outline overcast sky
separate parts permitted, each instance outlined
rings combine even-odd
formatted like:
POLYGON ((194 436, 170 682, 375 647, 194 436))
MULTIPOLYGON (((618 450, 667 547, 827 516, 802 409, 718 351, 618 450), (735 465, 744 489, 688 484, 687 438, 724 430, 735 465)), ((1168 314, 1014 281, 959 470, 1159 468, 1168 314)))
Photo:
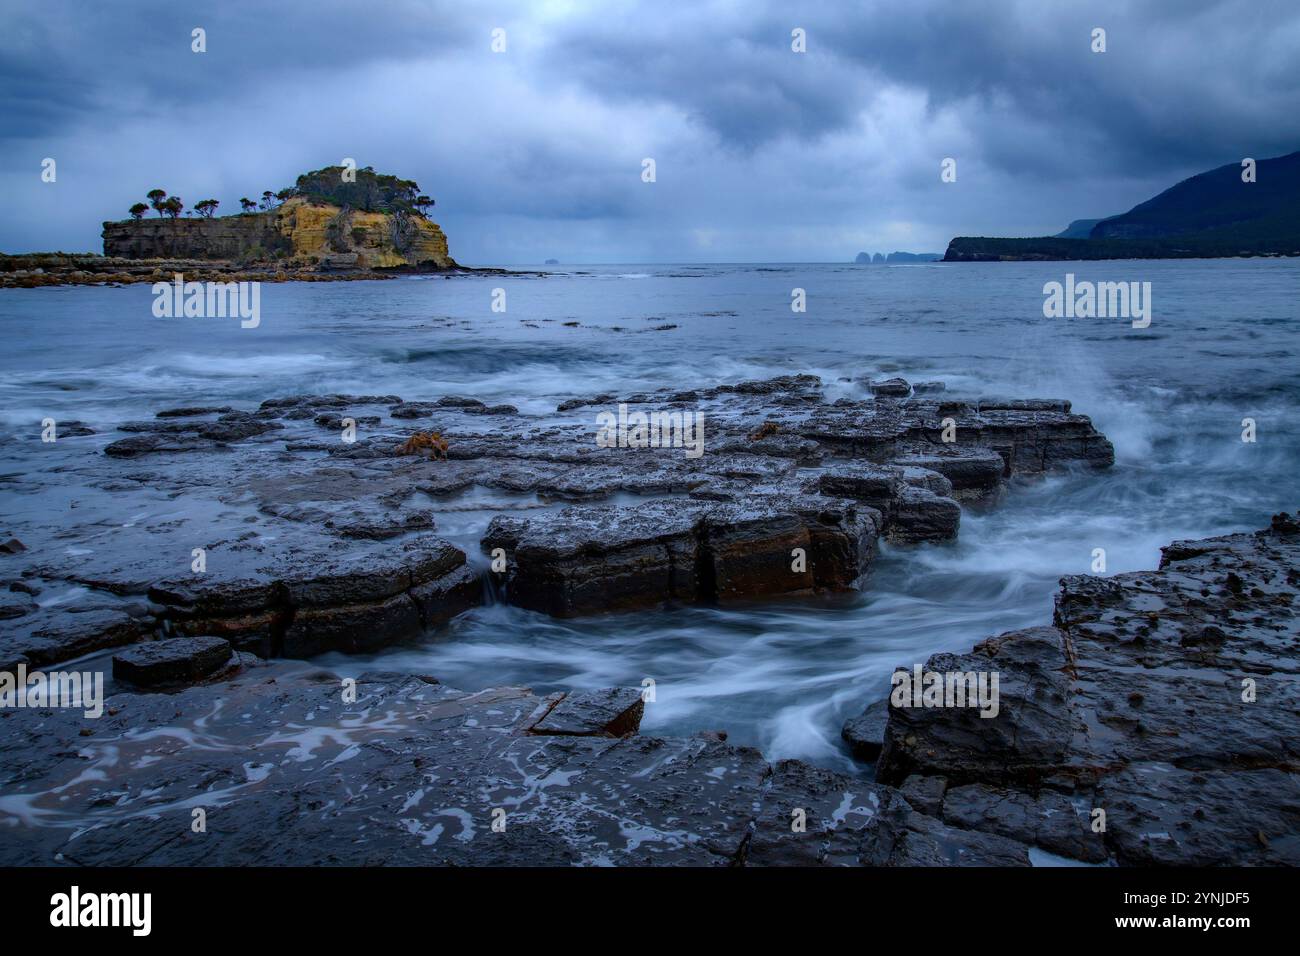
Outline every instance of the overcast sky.
POLYGON ((211 196, 235 212, 239 197, 291 185, 298 173, 349 158, 414 180, 438 202, 431 215, 447 230, 453 256, 467 264, 713 261, 845 261, 859 251, 942 251, 952 235, 1039 235, 1059 232, 1072 219, 1117 214, 1188 175, 1245 157, 1266 158, 1300 149, 1300 2, 1289 0, 1154 0, 1119 2, 918 0, 800 5, 786 2, 356 2, 20 2, 0 0, 0 251, 101 250, 101 221, 120 218, 155 185, 192 202, 211 196), (191 52, 193 28, 206 29, 207 53, 191 52), (957 160, 957 182, 940 182, 941 162, 957 160), (45 157, 57 160, 57 182, 40 181, 45 157), (1106 53, 1091 52, 1093 28, 1106 29, 1106 53), (657 182, 642 183, 642 159, 656 161, 657 182), (806 30, 806 54, 791 51, 793 29, 806 30), (506 51, 492 52, 493 29, 505 29, 506 51))

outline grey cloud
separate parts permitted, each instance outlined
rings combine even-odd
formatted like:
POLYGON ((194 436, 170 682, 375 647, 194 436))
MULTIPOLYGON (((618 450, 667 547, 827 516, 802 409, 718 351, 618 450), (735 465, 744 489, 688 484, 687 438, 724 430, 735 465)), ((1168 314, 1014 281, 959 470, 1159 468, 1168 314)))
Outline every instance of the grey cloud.
POLYGON ((1245 156, 1274 156, 1300 148, 1300 9, 1288 0, 1152 0, 1146 3, 944 2, 937 0, 791 6, 774 0, 683 5, 637 2, 585 6, 328 0, 270 5, 241 0, 182 6, 162 3, 73 4, 56 0, 8 12, 0 41, 0 168, 10 207, 0 221, 0 248, 94 248, 100 218, 118 218, 143 189, 159 184, 189 198, 215 194, 229 208, 241 194, 290 184, 295 173, 348 156, 416 179, 434 197, 456 254, 469 262, 520 261, 562 248, 564 258, 843 258, 862 248, 940 250, 951 235, 1057 231, 1071 219, 1117 213, 1186 175, 1245 156), (937 162, 951 154, 962 164, 960 186, 940 187, 937 162), (60 157, 58 189, 39 183, 36 166, 45 154, 60 157), (489 30, 499 24, 509 28, 509 54, 488 53, 489 30), (639 159, 649 154, 660 162, 659 183, 639 183, 639 159), (1092 26, 1108 29, 1107 54, 1087 50, 1092 26), (190 53, 189 30, 208 29, 208 54, 190 53), (790 29, 807 29, 809 53, 790 52, 790 29))

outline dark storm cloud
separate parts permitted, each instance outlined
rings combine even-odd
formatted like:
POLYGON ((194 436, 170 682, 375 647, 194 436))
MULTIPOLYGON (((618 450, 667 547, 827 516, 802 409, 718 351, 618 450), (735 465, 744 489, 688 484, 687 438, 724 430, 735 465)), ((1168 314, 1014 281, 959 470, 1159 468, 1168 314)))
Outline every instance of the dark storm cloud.
POLYGON ((794 10, 783 4, 714 4, 663 20, 644 16, 631 31, 628 17, 605 16, 575 24, 553 44, 550 63, 567 67, 609 97, 675 103, 733 147, 752 149, 783 136, 817 136, 850 126, 870 91, 888 82, 925 90, 932 108, 990 106, 987 154, 1000 167, 1048 176, 1071 172, 1085 164, 1118 170, 1135 161, 1196 168, 1229 160, 1246 145, 1267 156, 1300 146, 1300 6, 1290 0, 1152 0, 1146 3, 960 2, 956 0, 914 0, 908 3, 815 5, 794 10), (1059 148, 1027 160, 1019 132, 1027 122, 1053 127, 1059 148), (809 56, 787 56, 794 26, 806 29, 809 56), (1091 51, 1092 28, 1107 29, 1107 52, 1091 51), (1010 114, 1014 122, 998 123, 998 114, 1010 114))
POLYGON ((1189 174, 1246 156, 1265 157, 1300 149, 1300 5, 1288 0, 1150 0, 1145 3, 928 0, 794 5, 776 0, 682 4, 627 2, 448 3, 335 0, 282 3, 225 0, 207 3, 31 3, 5 10, 0 42, 0 174, 11 207, 0 221, 0 249, 95 248, 99 219, 116 218, 151 185, 221 199, 225 211, 242 195, 290 184, 295 173, 350 157, 415 179, 439 201, 436 211, 460 259, 485 263, 539 259, 847 258, 860 249, 940 251, 953 234, 1041 234, 1075 219, 1117 213, 1189 174), (937 164, 947 155, 959 159, 959 183, 940 185, 937 164), (58 187, 35 175, 44 156, 59 159, 58 187), (498 25, 508 32, 508 53, 492 54, 489 33, 498 25), (190 30, 207 29, 208 53, 190 53, 190 30), (657 159, 658 183, 640 182, 642 158, 657 159), (1107 29, 1107 53, 1090 52, 1090 30, 1107 29), (807 54, 789 49, 794 27, 807 30, 807 54))
POLYGON ((0 135, 6 138, 47 135, 96 111, 106 115, 202 105, 254 88, 271 111, 289 83, 303 83, 305 74, 350 68, 368 62, 436 57, 442 52, 460 49, 467 42, 465 5, 401 2, 372 5, 346 0, 289 0, 273 3, 221 0, 192 3, 162 2, 76 2, 72 0, 44 0, 7 11, 5 28, 0 31, 0 77, 5 113, 0 135), (208 50, 199 61, 191 49, 191 31, 198 26, 206 31, 208 50))

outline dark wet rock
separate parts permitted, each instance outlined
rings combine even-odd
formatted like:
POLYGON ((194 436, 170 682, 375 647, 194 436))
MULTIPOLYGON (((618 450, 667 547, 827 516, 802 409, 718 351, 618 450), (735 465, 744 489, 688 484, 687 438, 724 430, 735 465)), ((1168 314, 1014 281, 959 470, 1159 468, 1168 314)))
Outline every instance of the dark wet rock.
POLYGON ((949 450, 918 451, 901 455, 893 459, 893 464, 921 468, 938 473, 947 479, 957 495, 983 495, 997 488, 1005 473, 1006 463, 998 453, 989 450, 953 448, 949 450))
POLYGON ((1062 579, 1053 627, 1016 631, 982 642, 968 655, 934 654, 925 665, 927 671, 997 671, 1000 681, 999 715, 982 719, 972 707, 890 707, 876 779, 912 788, 921 780, 944 777, 943 822, 1001 836, 1087 863, 1110 860, 1127 865, 1300 864, 1300 801, 1289 782, 1300 767, 1300 667, 1296 663, 1300 637, 1295 600, 1300 587, 1300 526, 1283 515, 1266 531, 1170 544, 1158 570, 1107 577, 1075 576, 1062 579))
POLYGON ((882 813, 896 807, 906 814, 910 809, 895 790, 795 761, 780 761, 764 784, 753 833, 744 851, 747 865, 769 866, 860 865, 864 842, 878 824, 882 813))
POLYGON ((316 425, 333 430, 342 430, 345 426, 345 418, 349 418, 354 426, 371 426, 380 424, 381 420, 380 416, 344 416, 334 412, 323 412, 315 416, 313 420, 316 425))
MULTIPOLYGON (((676 602, 710 602, 833 592, 858 587, 879 540, 944 540, 958 532, 960 511, 954 499, 992 495, 1009 477, 1077 463, 1105 464, 1110 444, 1083 418, 1050 401, 1039 408, 921 398, 827 400, 816 376, 789 375, 763 381, 570 399, 554 414, 531 416, 468 396, 298 395, 269 399, 252 411, 200 404, 121 425, 102 456, 69 446, 73 466, 56 471, 60 494, 95 506, 58 514, 29 509, 10 531, 34 548, 4 560, 37 587, 59 580, 92 589, 51 611, 22 615, 23 639, 0 646, 48 653, 49 630, 37 639, 27 621, 53 619, 94 605, 102 592, 154 603, 135 619, 145 633, 213 634, 261 654, 377 646, 414 637, 481 600, 471 573, 456 570, 443 585, 412 581, 395 591, 324 606, 298 606, 287 593, 287 582, 344 547, 371 561, 449 527, 460 542, 518 540, 500 590, 507 601, 558 614, 582 614, 676 602), (621 403, 634 413, 701 412, 706 422, 703 447, 598 447, 594 414, 621 403), (436 431, 448 442, 445 457, 400 453, 414 431, 436 431), (197 586, 187 572, 195 548, 206 548, 210 559, 200 594, 161 594, 197 586), (363 428, 353 443, 329 436, 347 417, 363 428), (944 416, 956 420, 957 442, 942 441, 944 416), (106 500, 135 521, 121 523, 98 506, 106 500)), ((5 486, 21 502, 38 500, 43 485, 20 477, 5 486)))
POLYGON ((862 855, 862 863, 875 866, 951 866, 966 867, 1029 866, 1028 847, 1023 843, 995 834, 949 826, 928 815, 893 807, 881 820, 862 855))
POLYGON ((31 613, 37 609, 36 603, 28 596, 21 596, 14 594, 0 595, 0 620, 17 618, 31 613))
POLYGON ((602 394, 586 398, 574 398, 563 401, 557 407, 557 412, 565 412, 588 406, 608 404, 616 401, 616 397, 612 394, 602 394))
POLYGON ((146 632, 146 624, 126 611, 101 605, 90 605, 65 608, 44 608, 8 623, 0 634, 0 670, 13 670, 19 661, 31 667, 43 667, 99 650, 132 642, 146 632))
POLYGON ((439 410, 439 405, 434 402, 405 402, 390 407, 389 412, 390 417, 403 420, 429 417, 439 410))
POLYGON ((615 508, 570 508, 556 514, 523 519, 498 517, 492 521, 481 544, 485 553, 502 547, 507 554, 506 597, 512 604, 561 616, 650 606, 665 600, 694 601, 702 597, 703 585, 700 579, 699 538, 696 531, 703 508, 652 502, 630 514, 615 508))
POLYGON ((1107 840, 1120 860, 1129 865, 1148 866, 1296 865, 1300 860, 1300 793, 1295 784, 1295 763, 1280 768, 1214 770, 1181 768, 1155 761, 1131 766, 1100 783, 1095 804, 1107 810, 1107 840))
POLYGON ((1003 837, 958 829, 917 812, 897 790, 795 761, 778 762, 764 787, 753 833, 744 853, 747 865, 783 866, 838 865, 908 866, 915 865, 1028 865, 1027 847, 1003 837))
POLYGON ((855 757, 863 761, 874 762, 879 755, 883 745, 885 729, 889 715, 889 699, 882 699, 868 705, 860 716, 849 719, 843 726, 841 735, 855 757))
POLYGON ((113 656, 113 676, 140 686, 155 686, 181 682, 192 682, 215 673, 230 661, 234 650, 228 642, 220 637, 177 638, 137 644, 113 656))
POLYGON ((951 540, 957 536, 961 517, 961 508, 955 500, 940 496, 922 487, 907 486, 902 489, 889 515, 888 531, 891 537, 911 541, 938 541, 951 540))
POLYGON ((876 397, 895 398, 906 398, 912 391, 911 385, 904 379, 897 377, 868 383, 868 388, 876 397))
POLYGON ((209 553, 210 567, 229 568, 159 582, 149 587, 149 599, 165 608, 165 617, 190 633, 217 634, 254 653, 304 657, 330 650, 364 653, 418 636, 482 601, 482 591, 476 573, 466 566, 464 552, 434 536, 419 536, 390 547, 324 547, 305 553, 209 553))
POLYGON ((768 766, 756 751, 702 738, 556 736, 527 730, 553 702, 513 687, 465 693, 418 676, 364 675, 358 682, 356 703, 345 703, 340 678, 281 665, 248 669, 238 680, 166 694, 113 695, 90 737, 79 734, 86 721, 65 711, 26 711, 0 723, 0 786, 41 808, 41 825, 6 825, 0 863, 75 864, 317 865, 327 863, 406 865, 735 865, 748 833, 768 766), (125 731, 173 727, 201 717, 204 748, 177 747, 172 735, 125 731), (207 833, 191 832, 191 807, 207 809, 207 833), (87 772, 113 756, 113 777, 87 772))
POLYGON ((96 434, 95 430, 83 423, 82 421, 75 421, 58 422, 56 425, 56 438, 79 437, 87 436, 96 434))
POLYGON ((843 465, 832 465, 820 476, 818 484, 820 491, 827 496, 854 498, 883 512, 887 511, 902 492, 904 485, 902 472, 898 469, 883 467, 870 463, 855 463, 843 465))
POLYGON ((159 418, 192 417, 232 412, 231 406, 224 405, 222 406, 205 406, 183 407, 161 410, 155 414, 159 418))
POLYGON ((0 553, 7 554, 17 554, 26 550, 26 546, 17 538, 11 537, 0 543, 0 553))
POLYGON ((953 496, 954 490, 952 482, 941 473, 926 468, 909 465, 900 465, 901 478, 906 484, 926 490, 939 497, 949 498, 953 496))
MULTIPOLYGON (((900 792, 912 807, 922 813, 937 817, 941 817, 947 783, 946 778, 939 776, 928 776, 914 775, 907 778, 899 788, 900 792)), ((959 825, 966 829, 980 829, 965 825, 954 819, 946 821, 959 825)))
POLYGON ((282 632, 280 651, 286 656, 306 658, 329 650, 338 650, 348 653, 372 652, 395 643, 411 639, 423 633, 419 607, 408 593, 403 592, 387 599, 330 607, 308 608, 296 610, 282 632))
POLYGON ((941 381, 926 381, 912 384, 912 390, 913 394, 918 396, 928 394, 940 393, 945 391, 946 387, 945 383, 941 381))
POLYGON ((446 407, 475 408, 481 408, 485 407, 483 402, 477 399, 470 398, 459 396, 443 396, 436 401, 434 405, 446 407))
POLYGON ((868 566, 879 529, 870 513, 816 498, 800 505, 775 503, 746 507, 729 503, 651 501, 634 509, 579 507, 528 519, 495 518, 481 544, 485 553, 501 547, 508 557, 504 597, 513 604, 561 616, 640 608, 672 601, 691 603, 851 588, 868 566))
POLYGON ((229 412, 212 421, 199 418, 168 419, 123 424, 118 430, 138 433, 130 437, 113 442, 104 449, 106 455, 116 457, 133 457, 145 454, 220 450, 233 442, 238 442, 284 428, 281 424, 244 412, 229 412))
POLYGON ((1063 636, 1053 628, 1031 628, 988 639, 968 655, 938 654, 928 658, 922 671, 943 674, 999 674, 998 714, 986 718, 979 707, 891 706, 877 773, 884 783, 900 783, 911 773, 938 773, 954 781, 976 780, 990 763, 998 765, 1001 780, 1029 779, 1060 766, 1072 731, 1067 703, 1069 680, 1064 671, 1068 663, 1063 636))
POLYGON ((385 405, 389 406, 400 404, 403 400, 397 395, 351 395, 338 393, 321 395, 297 395, 263 401, 259 407, 263 411, 279 412, 292 409, 358 406, 365 405, 385 405))
POLYGON ((716 388, 717 393, 731 393, 749 395, 769 396, 780 393, 787 393, 812 396, 814 392, 820 388, 820 380, 816 375, 798 374, 774 377, 770 379, 721 385, 716 388))
POLYGON ((889 537, 901 540, 922 541, 948 540, 956 537, 960 521, 960 507, 955 500, 935 493, 926 484, 941 487, 947 481, 936 472, 930 472, 930 477, 914 475, 910 482, 904 468, 856 463, 852 465, 833 465, 820 476, 818 488, 825 495, 852 498, 868 505, 883 514, 883 529, 889 537))
POLYGON ((443 396, 431 405, 436 409, 445 409, 449 408, 458 409, 468 414, 489 415, 511 415, 518 414, 518 410, 515 406, 507 404, 501 404, 489 406, 480 400, 459 396, 443 396))
POLYGON ((1047 399, 1006 399, 984 398, 979 400, 977 407, 980 412, 1009 411, 1023 412, 1028 411, 1070 413, 1072 404, 1067 400, 1047 399))
POLYGON ((634 688, 609 688, 601 690, 568 693, 529 729, 534 734, 565 736, 592 736, 623 737, 637 732, 644 712, 644 702, 641 690, 634 688))
POLYGON ((995 833, 1040 847, 1063 857, 1095 863, 1106 861, 1107 855, 1102 834, 1093 832, 1091 812, 1093 802, 1083 797, 1073 797, 1047 790, 1035 793, 1002 790, 980 785, 947 788, 942 797, 942 817, 945 822, 964 828, 995 833))
POLYGON ((172 453, 198 451, 213 451, 222 448, 223 444, 213 441, 190 439, 178 439, 171 436, 153 435, 140 435, 116 441, 105 447, 104 452, 108 456, 126 458, 151 453, 172 453))

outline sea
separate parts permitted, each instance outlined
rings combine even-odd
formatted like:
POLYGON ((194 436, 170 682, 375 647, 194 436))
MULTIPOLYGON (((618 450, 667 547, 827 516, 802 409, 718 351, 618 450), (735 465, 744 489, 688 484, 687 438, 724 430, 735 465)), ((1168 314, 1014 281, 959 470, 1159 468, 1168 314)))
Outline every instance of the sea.
MULTIPOLYGON (((257 328, 241 328, 239 319, 157 318, 149 284, 0 291, 0 434, 9 440, 2 469, 9 474, 39 467, 30 437, 44 417, 82 421, 111 441, 113 425, 177 405, 228 404, 249 408, 268 398, 308 392, 393 393, 409 400, 461 394, 545 417, 569 396, 697 387, 797 373, 817 374, 830 398, 864 396, 867 381, 898 375, 913 381, 942 381, 957 396, 1069 398, 1115 445, 1115 467, 1015 481, 995 508, 968 510, 955 543, 884 547, 864 590, 846 598, 651 611, 561 621, 496 602, 470 612, 424 642, 374 654, 376 668, 420 670, 466 690, 516 683, 544 692, 655 681, 655 703, 646 710, 642 732, 663 735, 718 729, 774 759, 796 757, 841 770, 855 767, 839 734, 843 721, 886 692, 891 672, 1006 630, 1048 623, 1061 576, 1152 569, 1168 541, 1263 528, 1276 511, 1300 509, 1300 260, 1243 259, 1072 263, 776 264, 676 264, 519 267, 521 275, 409 276, 383 281, 265 284, 257 328), (1125 318, 1047 318, 1045 285, 1073 281, 1150 283, 1150 324, 1141 329, 1125 318)), ((336 655, 319 660, 324 666, 358 666, 336 655)))

